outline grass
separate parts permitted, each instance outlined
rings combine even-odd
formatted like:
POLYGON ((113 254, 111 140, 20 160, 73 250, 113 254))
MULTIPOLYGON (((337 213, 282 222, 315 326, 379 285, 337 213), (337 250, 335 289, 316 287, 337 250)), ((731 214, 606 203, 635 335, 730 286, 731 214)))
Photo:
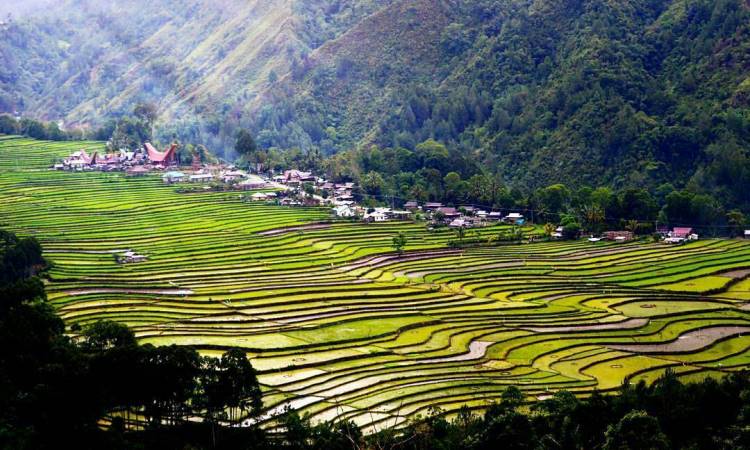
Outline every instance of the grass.
MULTIPOLYGON (((80 148, 101 149, 101 143, 53 143, 5 136, 0 142, 0 225, 20 234, 38 236, 52 265, 47 286, 49 299, 69 327, 108 318, 130 325, 142 343, 191 345, 213 356, 230 347, 244 347, 260 375, 266 409, 296 402, 315 419, 350 418, 367 427, 398 423, 438 405, 449 415, 465 404, 478 410, 497 399, 506 385, 518 385, 531 400, 563 388, 584 396, 594 390, 615 390, 623 381, 652 380, 670 366, 687 379, 724 374, 749 365, 750 343, 745 336, 732 336, 688 352, 639 354, 611 348, 636 344, 667 344, 690 332, 707 327, 748 325, 750 280, 724 274, 749 267, 750 242, 735 240, 704 240, 676 247, 640 242, 622 244, 575 242, 518 244, 455 250, 447 247, 454 234, 448 230, 428 231, 422 223, 333 223, 330 227, 265 235, 258 233, 329 220, 330 212, 322 208, 289 208, 243 201, 237 193, 179 194, 174 186, 165 186, 158 175, 134 178, 118 174, 56 172, 46 169, 54 160, 80 148), (143 264, 117 265, 112 252, 130 248, 149 257, 143 264), (403 259, 396 257, 390 239, 401 231, 409 236, 403 259), (485 352, 472 359, 460 359, 475 341, 490 342, 485 352)), ((508 228, 500 225, 479 230, 487 238, 508 228)))

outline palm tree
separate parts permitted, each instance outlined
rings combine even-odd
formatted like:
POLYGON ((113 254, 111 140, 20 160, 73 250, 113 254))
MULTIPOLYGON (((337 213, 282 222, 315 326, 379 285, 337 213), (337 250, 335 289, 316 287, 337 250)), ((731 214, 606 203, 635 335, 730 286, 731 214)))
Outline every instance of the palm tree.
POLYGON ((556 228, 557 227, 553 224, 548 222, 544 226, 544 233, 547 237, 551 237, 554 232, 555 232, 556 228))
POLYGON ((454 230, 460 242, 462 243, 465 235, 465 230, 463 227, 459 227, 454 230))
POLYGON ((588 230, 594 232, 598 232, 600 226, 604 221, 605 217, 605 213, 603 209, 600 205, 596 204, 584 205, 581 211, 584 221, 588 230))
POLYGON ((640 224, 637 220, 633 219, 626 221, 625 229, 635 234, 637 230, 640 226, 640 224))

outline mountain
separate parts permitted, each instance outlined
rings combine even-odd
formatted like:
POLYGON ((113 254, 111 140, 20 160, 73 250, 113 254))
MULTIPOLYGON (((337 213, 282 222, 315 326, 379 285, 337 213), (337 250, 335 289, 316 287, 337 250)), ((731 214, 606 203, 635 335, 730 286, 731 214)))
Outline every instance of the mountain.
POLYGON ((472 162, 459 174, 467 178, 480 167, 500 174, 506 183, 524 188, 551 184, 632 186, 655 188, 664 183, 717 193, 748 207, 750 122, 750 3, 746 0, 437 0, 385 1, 363 0, 221 0, 90 1, 64 3, 34 17, 3 25, 0 54, 9 63, 0 67, 0 109, 47 119, 63 119, 68 124, 94 125, 129 112, 137 102, 156 102, 160 116, 157 135, 206 142, 217 149, 229 147, 237 127, 252 128, 261 146, 320 151, 326 154, 371 147, 415 149, 419 143, 433 138, 472 162))

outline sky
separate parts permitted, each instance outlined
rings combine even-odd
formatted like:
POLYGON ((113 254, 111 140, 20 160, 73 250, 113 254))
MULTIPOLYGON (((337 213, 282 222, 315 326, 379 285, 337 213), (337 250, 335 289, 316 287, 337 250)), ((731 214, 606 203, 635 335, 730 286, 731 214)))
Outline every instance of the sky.
POLYGON ((10 13, 17 17, 19 17, 33 12, 48 5, 56 2, 56 0, 0 0, 0 17, 4 18, 8 14, 10 13))

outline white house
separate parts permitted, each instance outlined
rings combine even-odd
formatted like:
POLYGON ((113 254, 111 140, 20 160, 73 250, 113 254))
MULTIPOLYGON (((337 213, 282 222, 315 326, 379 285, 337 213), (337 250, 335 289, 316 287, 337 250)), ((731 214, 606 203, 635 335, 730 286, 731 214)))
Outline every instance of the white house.
POLYGON ((356 214, 354 210, 348 205, 341 205, 334 208, 333 207, 333 211, 336 217, 345 218, 350 218, 355 216, 356 214))
POLYGON ((213 181, 214 177, 213 175, 209 174, 194 174, 189 177, 190 182, 199 183, 205 183, 213 181))
POLYGON ((464 228, 468 227, 468 223, 464 219, 458 218, 450 222, 448 226, 454 228, 464 228))
POLYGON ((507 223, 514 223, 516 224, 521 223, 524 221, 524 217, 522 214, 518 213, 510 213, 504 217, 503 221, 507 223))
POLYGON ((365 214, 364 219, 365 221, 378 222, 384 222, 388 220, 391 212, 390 208, 375 208, 374 212, 365 214))
POLYGON ((169 184, 177 183, 185 181, 186 176, 184 173, 176 171, 171 171, 166 173, 162 177, 164 183, 169 184))

